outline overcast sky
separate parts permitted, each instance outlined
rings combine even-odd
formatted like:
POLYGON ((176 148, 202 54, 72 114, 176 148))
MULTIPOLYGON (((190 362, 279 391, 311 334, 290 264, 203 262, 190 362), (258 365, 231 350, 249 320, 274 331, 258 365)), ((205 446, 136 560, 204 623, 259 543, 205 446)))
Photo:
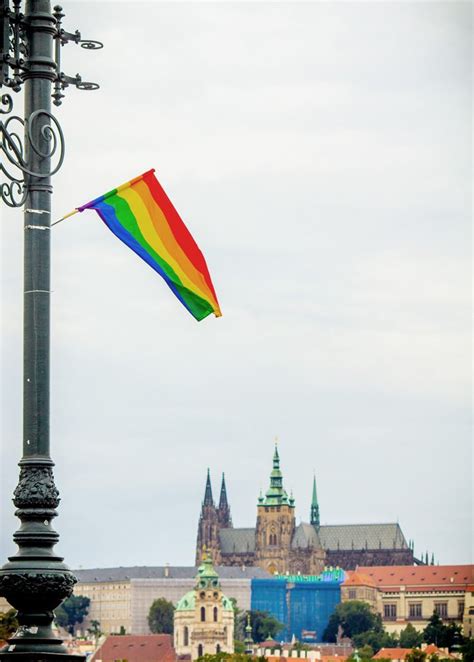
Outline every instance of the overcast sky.
MULTIPOLYGON (((62 537, 57 549, 71 566, 193 564, 197 524, 207 467, 211 469, 216 494, 221 471, 225 471, 235 526, 255 525, 257 492, 268 485, 274 437, 278 434, 285 486, 295 491, 297 519, 308 520, 312 475, 316 470, 322 523, 399 522, 407 539, 415 539, 415 553, 433 552, 441 564, 472 561, 472 461, 470 417, 471 6, 468 2, 158 3, 89 3, 67 1, 65 27, 106 43, 97 54, 72 45, 62 50, 64 71, 102 84, 97 93, 68 90, 58 116, 67 138, 67 159, 55 181, 54 210, 57 217, 152 167, 206 255, 224 315, 196 323, 157 275, 111 234, 92 211, 72 218, 53 229, 52 334, 52 451, 62 500, 56 526, 62 537)), ((1 558, 15 550, 11 538, 16 525, 10 498, 17 481, 21 444, 22 214, 1 209, 2 415, 1 558)))

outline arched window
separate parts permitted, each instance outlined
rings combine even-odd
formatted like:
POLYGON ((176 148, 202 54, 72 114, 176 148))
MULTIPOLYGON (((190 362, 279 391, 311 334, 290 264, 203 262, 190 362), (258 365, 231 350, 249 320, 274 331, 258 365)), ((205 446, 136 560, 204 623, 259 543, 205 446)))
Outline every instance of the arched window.
POLYGON ((203 655, 203 646, 204 645, 200 644, 198 646, 198 657, 202 657, 203 655))
POLYGON ((214 622, 217 622, 218 618, 218 608, 216 607, 214 607, 213 612, 213 618, 214 622))
POLYGON ((203 623, 206 619, 206 611, 204 606, 202 608, 201 606, 200 614, 201 620, 203 623))
POLYGON ((220 644, 217 644, 216 647, 216 652, 217 654, 221 652, 221 649, 220 644))
POLYGON ((185 626, 183 632, 183 636, 184 646, 188 646, 189 644, 189 631, 187 626, 185 626))

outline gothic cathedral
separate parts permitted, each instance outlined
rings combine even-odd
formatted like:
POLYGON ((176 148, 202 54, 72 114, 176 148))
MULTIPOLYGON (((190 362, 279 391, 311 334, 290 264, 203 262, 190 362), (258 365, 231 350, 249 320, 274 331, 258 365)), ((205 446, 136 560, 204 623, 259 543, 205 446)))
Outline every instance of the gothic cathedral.
POLYGON ((319 520, 315 486, 313 492, 314 501, 312 507, 316 520, 310 524, 301 523, 297 526, 295 522, 295 503, 292 495, 288 496, 284 488, 278 451, 275 447, 269 488, 264 496, 260 495, 257 505, 256 529, 233 529, 224 476, 223 476, 218 508, 214 506, 209 471, 207 477, 205 493, 199 522, 196 555, 196 563, 200 564, 204 549, 211 557, 213 562, 218 565, 256 565, 273 574, 298 574, 318 574, 323 570, 325 563, 325 554, 318 536, 319 520))

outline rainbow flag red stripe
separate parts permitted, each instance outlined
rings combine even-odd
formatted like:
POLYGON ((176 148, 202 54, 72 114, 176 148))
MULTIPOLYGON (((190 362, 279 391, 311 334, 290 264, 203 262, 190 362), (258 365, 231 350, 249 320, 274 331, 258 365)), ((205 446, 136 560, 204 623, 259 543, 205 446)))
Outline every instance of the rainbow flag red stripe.
POLYGON ((213 312, 217 318, 222 315, 207 266, 203 255, 181 218, 156 178, 153 169, 76 209, 81 212, 87 209, 95 210, 110 230, 157 272, 161 275, 175 295, 199 322, 213 312))

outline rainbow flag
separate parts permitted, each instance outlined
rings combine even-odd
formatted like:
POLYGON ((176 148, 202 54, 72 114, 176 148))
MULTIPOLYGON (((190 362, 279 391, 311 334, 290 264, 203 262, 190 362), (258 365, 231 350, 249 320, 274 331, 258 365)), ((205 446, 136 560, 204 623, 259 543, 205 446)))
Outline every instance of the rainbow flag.
POLYGON ((199 321, 213 313, 217 317, 222 315, 204 257, 181 218, 156 178, 153 169, 90 202, 76 209, 74 213, 90 209, 95 210, 103 221, 112 232, 157 272, 161 275, 175 295, 193 316, 199 321))

